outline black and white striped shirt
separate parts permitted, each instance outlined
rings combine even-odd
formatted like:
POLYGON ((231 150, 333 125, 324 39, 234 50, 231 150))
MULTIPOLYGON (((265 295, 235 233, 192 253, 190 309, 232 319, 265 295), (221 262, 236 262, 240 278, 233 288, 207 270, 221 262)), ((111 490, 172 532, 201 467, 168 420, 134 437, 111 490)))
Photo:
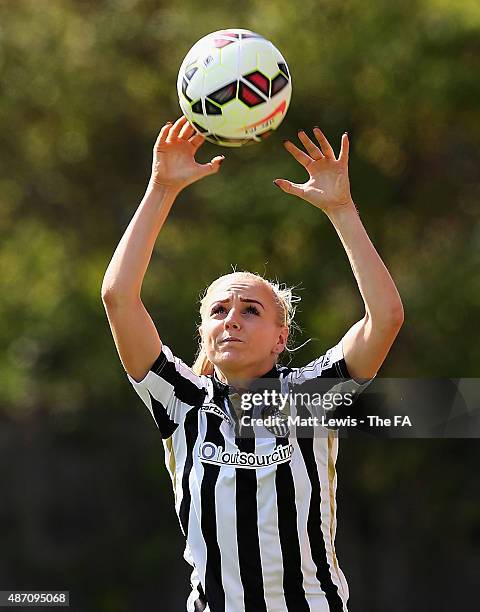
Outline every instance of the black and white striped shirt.
MULTIPOLYGON (((164 345, 161 354, 142 381, 129 380, 152 414, 163 440, 166 466, 172 480, 176 510, 186 542, 185 558, 193 567, 191 580, 193 589, 187 603, 187 612, 346 612, 348 586, 337 560, 334 547, 336 524, 336 461, 339 440, 336 431, 324 429, 308 437, 296 436, 293 428, 276 436, 266 431, 249 436, 239 430, 238 416, 233 408, 235 392, 214 377, 196 375, 164 345)), ((349 378, 340 343, 303 368, 275 367, 262 378, 276 381, 282 392, 286 393, 322 379, 349 378)), ((360 391, 364 386, 350 380, 346 383, 353 393, 360 391)), ((297 414, 294 403, 290 408, 291 415, 297 414)))

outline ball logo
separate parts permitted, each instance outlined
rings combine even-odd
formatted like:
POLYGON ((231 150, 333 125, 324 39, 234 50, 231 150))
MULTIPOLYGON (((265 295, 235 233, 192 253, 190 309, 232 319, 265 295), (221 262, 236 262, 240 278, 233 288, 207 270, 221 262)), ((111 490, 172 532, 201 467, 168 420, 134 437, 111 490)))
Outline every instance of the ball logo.
POLYGON ((206 67, 213 62, 213 56, 211 55, 209 55, 205 57, 203 61, 203 65, 206 67))
POLYGON ((272 124, 273 124, 275 116, 279 114, 285 114, 286 110, 286 101, 282 101, 278 107, 274 109, 272 113, 253 124, 240 128, 239 131, 243 130, 247 133, 254 132, 258 129, 256 128, 261 125, 262 130, 272 124))

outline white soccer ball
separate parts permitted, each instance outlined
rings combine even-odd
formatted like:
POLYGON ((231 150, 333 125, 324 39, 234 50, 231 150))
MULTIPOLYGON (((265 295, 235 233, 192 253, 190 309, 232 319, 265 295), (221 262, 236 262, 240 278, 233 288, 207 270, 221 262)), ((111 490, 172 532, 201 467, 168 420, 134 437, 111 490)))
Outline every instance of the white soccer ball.
POLYGON ((187 54, 180 67, 177 84, 180 105, 183 113, 193 126, 211 142, 225 146, 238 146, 260 141, 276 130, 284 118, 291 99, 291 78, 285 59, 273 44, 258 34, 244 29, 228 29, 211 33, 199 40, 187 54))

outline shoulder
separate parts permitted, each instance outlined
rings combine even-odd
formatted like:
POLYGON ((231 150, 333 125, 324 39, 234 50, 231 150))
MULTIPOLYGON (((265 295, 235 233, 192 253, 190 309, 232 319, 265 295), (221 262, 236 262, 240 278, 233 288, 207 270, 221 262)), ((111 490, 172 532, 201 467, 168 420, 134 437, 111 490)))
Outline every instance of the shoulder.
POLYGON ((143 380, 137 382, 127 374, 129 380, 138 392, 144 388, 155 396, 165 399, 174 396, 179 400, 191 405, 196 404, 205 397, 211 387, 211 382, 208 377, 195 374, 190 366, 174 355, 168 346, 163 345, 160 353, 143 380))
POLYGON ((289 379, 292 383, 299 384, 321 377, 326 378, 343 378, 348 379, 350 377, 343 353, 342 343, 341 341, 313 360, 303 366, 297 367, 291 367, 277 366, 280 377, 289 379))

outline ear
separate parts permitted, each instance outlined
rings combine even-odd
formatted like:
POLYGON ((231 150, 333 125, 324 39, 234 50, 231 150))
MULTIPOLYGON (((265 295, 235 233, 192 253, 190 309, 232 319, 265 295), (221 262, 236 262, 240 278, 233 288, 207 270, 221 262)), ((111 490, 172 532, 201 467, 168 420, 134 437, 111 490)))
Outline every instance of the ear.
POLYGON ((275 345, 272 350, 273 353, 279 355, 285 350, 288 338, 289 332, 289 328, 286 326, 282 326, 280 330, 277 341, 275 345))

